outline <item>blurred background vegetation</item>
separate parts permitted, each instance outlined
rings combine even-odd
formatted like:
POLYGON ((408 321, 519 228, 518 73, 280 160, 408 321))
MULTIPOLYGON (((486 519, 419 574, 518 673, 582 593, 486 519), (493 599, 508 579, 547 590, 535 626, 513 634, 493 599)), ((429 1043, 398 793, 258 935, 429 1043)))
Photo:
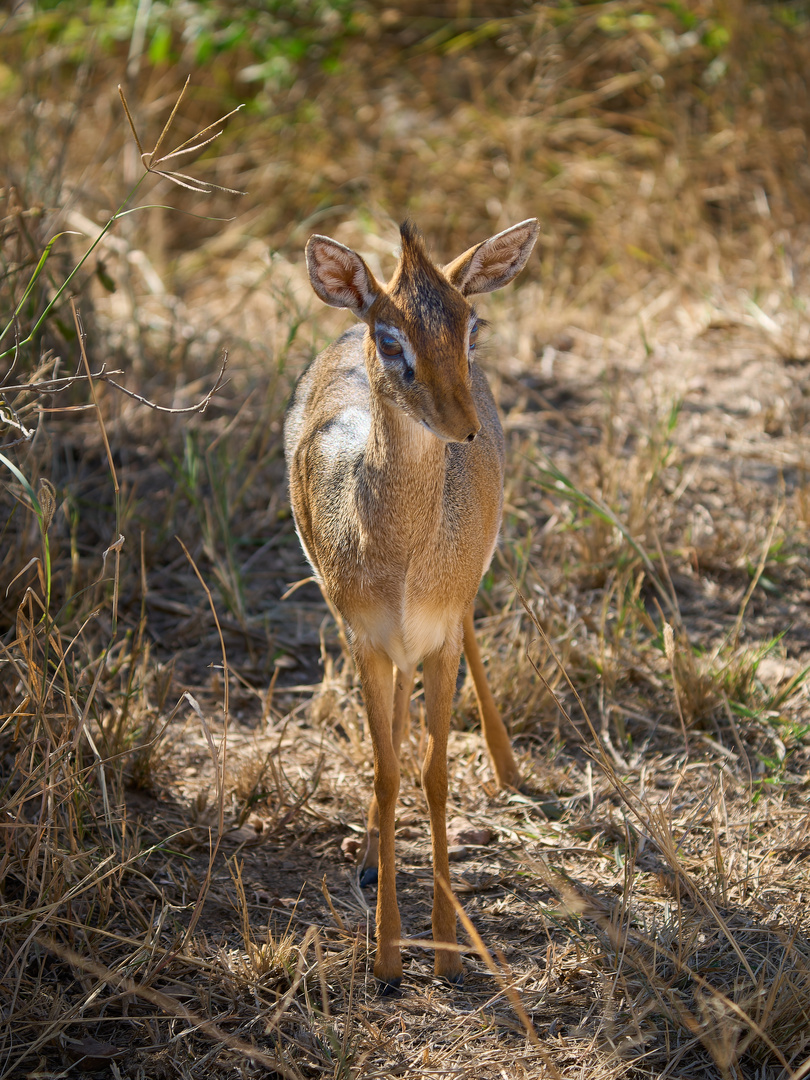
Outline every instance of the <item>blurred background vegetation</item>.
MULTIPOLYGON (((763 243, 797 242, 794 230, 806 220, 808 189, 806 131, 807 5, 796 2, 517 4, 499 0, 482 13, 471 3, 384 5, 311 0, 294 3, 21 3, 5 20, 2 78, 5 172, 23 199, 46 214, 56 212, 64 184, 92 218, 111 210, 136 171, 115 85, 122 83, 145 129, 158 130, 157 123, 188 73, 194 82, 181 122, 201 127, 244 101, 246 107, 211 151, 208 179, 248 191, 238 210, 240 236, 259 238, 275 250, 297 252, 309 228, 356 219, 369 231, 411 213, 441 251, 455 249, 484 228, 499 228, 532 209, 544 223, 544 246, 536 274, 570 300, 597 299, 607 310, 636 289, 646 273, 684 270, 713 277, 716 259, 757 252, 763 243)), ((167 215, 149 253, 162 263, 201 245, 223 226, 167 215)), ((232 201, 215 200, 200 210, 235 212, 232 201)))

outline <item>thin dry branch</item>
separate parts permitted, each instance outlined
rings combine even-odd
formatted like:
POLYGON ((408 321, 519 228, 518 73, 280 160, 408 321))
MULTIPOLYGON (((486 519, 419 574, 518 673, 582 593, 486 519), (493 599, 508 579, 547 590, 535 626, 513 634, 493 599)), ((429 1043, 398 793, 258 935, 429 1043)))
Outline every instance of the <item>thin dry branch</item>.
POLYGON ((186 414, 198 412, 203 413, 213 397, 226 383, 224 377, 228 360, 228 352, 224 351, 220 368, 213 386, 198 403, 192 406, 179 408, 162 406, 117 383, 107 375, 104 376, 104 381, 108 382, 118 390, 142 404, 156 411, 171 414, 186 414))

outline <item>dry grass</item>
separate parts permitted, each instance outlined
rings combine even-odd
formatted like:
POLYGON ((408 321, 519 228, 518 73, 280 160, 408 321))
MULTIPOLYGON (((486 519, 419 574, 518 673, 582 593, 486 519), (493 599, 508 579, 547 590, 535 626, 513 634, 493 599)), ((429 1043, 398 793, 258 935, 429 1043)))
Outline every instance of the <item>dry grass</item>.
POLYGON ((158 32, 82 36, 58 9, 3 16, 7 69, 0 65, 3 153, 0 458, 0 896, 0 1075, 376 1077, 703 1077, 799 1080, 810 1070, 810 930, 807 913, 810 616, 808 412, 807 13, 796 4, 534 6, 501 2, 479 19, 473 5, 327 8, 252 12, 251 37, 221 45, 229 23, 206 4, 171 11, 173 64, 160 59, 158 32), (299 370, 345 322, 311 296, 302 266, 303 241, 314 227, 362 249, 381 276, 392 268, 397 221, 409 213, 445 256, 533 212, 544 222, 541 256, 517 286, 488 302, 491 342, 484 354, 510 446, 502 543, 480 594, 480 624, 494 692, 512 731, 527 785, 521 793, 497 794, 476 728, 471 688, 461 687, 450 764, 453 813, 494 838, 460 852, 451 883, 464 914, 466 986, 451 993, 431 978, 429 839, 418 771, 424 734, 421 688, 415 693, 398 823, 401 904, 409 958, 402 996, 378 999, 371 971, 374 899, 360 890, 340 846, 361 830, 372 777, 359 690, 336 628, 311 583, 285 595, 306 573, 290 521, 280 444, 284 404, 299 370), (126 215, 82 258, 144 171, 114 87, 122 82, 139 141, 155 147, 180 89, 179 69, 193 82, 126 215), (159 158, 245 99, 249 102, 197 161, 159 158), (271 18, 305 55, 257 70, 271 18), (218 52, 206 61, 199 44, 209 16, 218 52), (194 190, 173 186, 156 169, 196 176, 194 190), (78 265, 63 300, 31 335, 44 310, 78 265), (40 275, 25 292, 49 240, 64 229, 40 275))

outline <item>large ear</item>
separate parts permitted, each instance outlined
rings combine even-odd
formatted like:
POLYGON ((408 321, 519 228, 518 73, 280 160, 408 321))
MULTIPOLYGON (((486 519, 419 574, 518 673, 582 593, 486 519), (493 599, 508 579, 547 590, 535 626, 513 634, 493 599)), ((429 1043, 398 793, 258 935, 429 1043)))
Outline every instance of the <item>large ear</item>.
POLYGON ((540 225, 535 217, 513 226, 473 247, 443 268, 444 275, 463 295, 467 296, 494 291, 511 281, 525 265, 536 241, 540 225))
POLYGON ((362 319, 381 291, 379 285, 361 257, 350 249, 328 237, 314 234, 306 244, 306 262, 311 283, 316 294, 327 304, 340 308, 347 308, 362 319))

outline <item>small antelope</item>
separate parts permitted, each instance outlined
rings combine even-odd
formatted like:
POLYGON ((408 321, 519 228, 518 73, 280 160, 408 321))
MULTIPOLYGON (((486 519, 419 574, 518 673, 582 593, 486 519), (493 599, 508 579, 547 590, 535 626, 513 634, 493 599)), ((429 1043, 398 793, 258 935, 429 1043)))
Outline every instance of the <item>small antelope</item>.
MULTIPOLYGON (((307 271, 316 294, 329 305, 348 309, 366 325, 354 327, 319 354, 299 380, 284 425, 292 507, 298 535, 320 585, 344 618, 365 701, 374 755, 374 781, 361 883, 378 880, 375 976, 387 990, 401 983, 400 922, 395 880, 395 809, 400 783, 399 754, 416 666, 422 660, 428 735, 422 778, 429 809, 434 867, 433 936, 436 943, 456 944, 456 913, 441 883, 450 882, 446 826, 448 732, 462 645, 473 678, 487 746, 499 787, 518 784, 519 778, 508 736, 489 689, 473 628, 473 603, 482 576, 491 561, 501 522, 504 454, 503 434, 487 379, 474 360, 480 320, 468 297, 495 290, 511 281, 526 264, 538 234, 537 219, 526 220, 480 243, 441 268, 432 263, 419 232, 408 222, 401 227, 402 252, 390 284, 379 284, 360 255, 326 236, 312 235, 306 246, 307 271)), ((463 980, 459 952, 436 948, 435 974, 457 984, 463 980)))

